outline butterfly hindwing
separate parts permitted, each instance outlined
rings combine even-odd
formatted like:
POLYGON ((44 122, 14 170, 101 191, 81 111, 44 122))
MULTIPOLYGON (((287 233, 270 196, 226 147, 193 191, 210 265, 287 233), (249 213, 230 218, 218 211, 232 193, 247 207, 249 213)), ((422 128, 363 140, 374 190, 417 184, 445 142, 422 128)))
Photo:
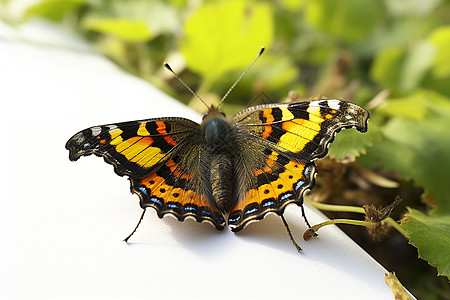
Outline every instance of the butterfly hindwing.
MULTIPOLYGON (((267 213, 272 212, 282 214, 286 206, 291 203, 295 203, 299 205, 303 204, 302 195, 314 185, 315 165, 311 162, 303 162, 294 160, 284 153, 273 150, 268 147, 266 152, 273 151, 258 165, 254 165, 250 168, 242 168, 238 176, 235 178, 240 191, 234 201, 235 204, 229 214, 228 223, 232 230, 236 232, 244 228, 248 223, 262 219, 267 213)), ((241 153, 244 157, 247 154, 241 153)))
POLYGON ((183 146, 172 158, 167 161, 155 171, 142 178, 136 179, 130 178, 131 184, 131 191, 138 194, 140 198, 140 204, 142 208, 151 207, 156 209, 158 215, 161 219, 165 214, 169 213, 175 216, 179 221, 183 221, 186 217, 191 217, 198 222, 206 221, 213 225, 216 229, 221 230, 224 228, 225 220, 223 216, 219 211, 212 197, 211 186, 205 181, 202 163, 205 160, 200 158, 205 150, 202 143, 194 143, 197 139, 194 136, 184 142, 183 146))
POLYGON ((70 160, 76 160, 83 156, 87 156, 93 154, 104 157, 106 162, 113 165, 116 173, 121 176, 125 175, 129 176, 131 184, 131 192, 138 194, 140 198, 140 204, 142 208, 153 207, 161 218, 168 213, 176 216, 180 221, 189 216, 200 222, 209 221, 218 229, 222 229, 225 223, 224 219, 211 200, 210 193, 208 186, 203 185, 199 170, 200 166, 199 156, 202 149, 202 138, 200 125, 192 121, 182 118, 159 118, 146 120, 120 123, 93 127, 83 130, 75 135, 66 143, 66 147, 70 152, 69 156, 70 160))
POLYGON ((362 132, 367 131, 368 112, 361 107, 348 101, 338 100, 314 100, 284 104, 263 105, 251 107, 236 114, 232 119, 241 141, 245 141, 245 146, 238 147, 243 162, 247 167, 242 168, 239 175, 234 178, 242 191, 236 194, 235 204, 230 213, 228 221, 233 231, 238 231, 251 221, 262 219, 269 212, 282 214, 286 205, 292 202, 302 206, 304 193, 313 187, 316 168, 313 160, 325 156, 329 145, 333 140, 336 133, 345 128, 355 127, 362 132), (253 157, 249 165, 246 157, 253 157))

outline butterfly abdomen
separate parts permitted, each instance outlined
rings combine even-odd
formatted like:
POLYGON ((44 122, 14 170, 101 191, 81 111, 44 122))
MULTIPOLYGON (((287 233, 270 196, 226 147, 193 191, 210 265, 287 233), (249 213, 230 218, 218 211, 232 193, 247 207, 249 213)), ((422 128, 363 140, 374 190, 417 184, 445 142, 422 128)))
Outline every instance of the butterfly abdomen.
POLYGON ((214 157, 211 162, 211 169, 210 178, 212 193, 218 208, 224 214, 228 212, 231 208, 232 179, 233 165, 228 155, 221 154, 214 157))

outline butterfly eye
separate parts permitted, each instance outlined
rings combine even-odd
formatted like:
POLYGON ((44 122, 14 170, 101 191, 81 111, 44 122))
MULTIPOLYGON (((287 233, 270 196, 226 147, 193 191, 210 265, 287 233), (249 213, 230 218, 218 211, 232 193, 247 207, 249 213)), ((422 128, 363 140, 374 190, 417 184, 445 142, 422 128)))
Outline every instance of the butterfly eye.
POLYGON ((202 120, 206 119, 205 118, 208 114, 209 113, 204 113, 202 117, 202 120))
POLYGON ((226 116, 224 112, 223 111, 219 111, 219 113, 223 115, 225 117, 226 116))

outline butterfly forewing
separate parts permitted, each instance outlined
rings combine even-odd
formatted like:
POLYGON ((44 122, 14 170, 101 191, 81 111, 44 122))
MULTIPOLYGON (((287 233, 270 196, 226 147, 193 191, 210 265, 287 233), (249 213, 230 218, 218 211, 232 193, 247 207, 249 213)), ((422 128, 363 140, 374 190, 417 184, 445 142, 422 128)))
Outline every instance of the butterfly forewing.
POLYGON ((325 156, 327 152, 328 145, 333 139, 336 133, 342 129, 354 127, 364 133, 367 129, 367 124, 369 113, 361 107, 349 101, 331 99, 333 100, 318 100, 297 102, 286 104, 277 104, 254 106, 240 112, 233 117, 232 122, 236 124, 240 131, 245 131, 259 138, 270 142, 272 146, 283 152, 290 153, 295 153, 297 157, 303 161, 308 161, 325 156))

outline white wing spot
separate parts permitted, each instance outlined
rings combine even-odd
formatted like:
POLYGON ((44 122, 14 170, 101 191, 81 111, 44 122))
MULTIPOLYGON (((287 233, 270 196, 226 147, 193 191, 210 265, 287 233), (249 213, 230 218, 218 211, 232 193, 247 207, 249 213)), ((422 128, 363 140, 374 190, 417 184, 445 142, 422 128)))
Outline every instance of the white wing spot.
POLYGON ((92 134, 94 137, 100 134, 101 132, 101 127, 97 126, 96 127, 92 127, 91 130, 92 134))
POLYGON ((327 103, 329 107, 335 110, 339 110, 340 108, 340 102, 342 101, 338 100, 327 100, 327 103))

